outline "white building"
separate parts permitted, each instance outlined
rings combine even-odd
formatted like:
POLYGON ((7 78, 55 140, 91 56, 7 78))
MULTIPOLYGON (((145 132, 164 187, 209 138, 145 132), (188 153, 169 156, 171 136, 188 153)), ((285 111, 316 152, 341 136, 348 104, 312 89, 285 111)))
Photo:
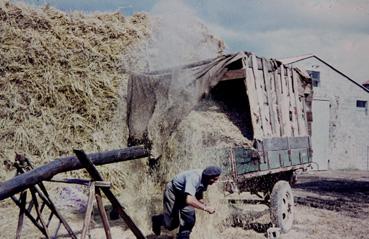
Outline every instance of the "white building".
POLYGON ((356 82, 320 58, 315 55, 304 55, 304 56, 289 58, 280 60, 285 64, 307 70, 313 79, 314 95, 312 108, 313 114, 312 135, 313 157, 313 161, 319 165, 318 170, 335 169, 354 169, 369 170, 369 114, 368 110, 369 94, 369 89, 356 82))

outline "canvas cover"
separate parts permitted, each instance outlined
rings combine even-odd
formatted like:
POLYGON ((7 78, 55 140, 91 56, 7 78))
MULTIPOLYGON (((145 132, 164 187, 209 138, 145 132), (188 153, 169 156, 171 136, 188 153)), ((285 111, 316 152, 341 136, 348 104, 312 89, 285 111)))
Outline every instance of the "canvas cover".
POLYGON ((245 53, 241 52, 240 53, 220 56, 214 59, 196 64, 176 68, 165 71, 152 72, 145 74, 132 74, 129 80, 128 89, 128 115, 127 120, 129 131, 128 145, 144 144, 151 147, 151 151, 152 157, 159 157, 166 142, 184 117, 185 118, 197 104, 203 96, 208 94, 212 88, 220 81, 227 70, 227 66, 241 58, 245 57, 245 53))

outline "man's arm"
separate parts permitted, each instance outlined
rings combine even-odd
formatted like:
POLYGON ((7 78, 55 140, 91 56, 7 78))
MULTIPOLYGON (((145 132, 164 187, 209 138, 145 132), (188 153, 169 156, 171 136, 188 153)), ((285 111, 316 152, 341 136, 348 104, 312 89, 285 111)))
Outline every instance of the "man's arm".
POLYGON ((209 213, 209 214, 213 214, 215 211, 215 209, 213 207, 207 206, 203 203, 196 199, 197 198, 189 194, 187 194, 186 199, 186 204, 191 206, 195 208, 203 210, 209 213))

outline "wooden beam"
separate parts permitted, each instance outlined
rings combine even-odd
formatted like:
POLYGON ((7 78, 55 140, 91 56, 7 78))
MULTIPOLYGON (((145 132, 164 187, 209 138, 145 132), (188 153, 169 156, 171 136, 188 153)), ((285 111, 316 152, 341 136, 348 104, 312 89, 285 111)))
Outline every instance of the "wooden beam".
MULTIPOLYGON (((57 159, 45 165, 19 175, 11 179, 0 184, 0 201, 24 190, 42 181, 51 179, 55 175, 59 173, 76 170, 83 168, 82 164, 79 161, 76 157, 72 156, 70 157, 57 159)), ((146 157, 149 155, 149 151, 142 146, 136 146, 127 148, 115 150, 96 153, 90 154, 88 156, 92 161, 96 165, 100 165, 136 159, 146 157)))
POLYGON ((20 195, 20 209, 19 213, 18 224, 16 234, 16 239, 20 239, 21 237, 21 233, 23 225, 25 211, 26 209, 27 192, 28 191, 22 191, 20 195))
POLYGON ((96 183, 92 182, 89 189, 89 195, 87 203, 87 207, 84 221, 81 235, 81 239, 85 239, 89 230, 92 215, 93 207, 93 200, 95 197, 95 184, 96 183))
POLYGON ((222 81, 237 79, 242 79, 246 77, 245 69, 239 69, 237 70, 230 70, 225 73, 222 79, 222 81))
MULTIPOLYGON (((103 205, 102 197, 98 186, 96 186, 96 191, 95 195, 98 208, 99 212, 103 225, 106 237, 106 239, 112 239, 111 230, 110 232, 110 227, 108 219, 107 214, 103 205)), ((96 183, 100 181, 96 181, 94 185, 98 185, 96 183)))

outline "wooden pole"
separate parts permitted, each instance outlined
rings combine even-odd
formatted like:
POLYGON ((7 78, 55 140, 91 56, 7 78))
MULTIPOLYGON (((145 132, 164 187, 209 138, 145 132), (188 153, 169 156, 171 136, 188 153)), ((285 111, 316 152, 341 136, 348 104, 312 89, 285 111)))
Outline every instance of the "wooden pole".
MULTIPOLYGON (((11 179, 0 184, 0 201, 7 198, 28 188, 42 181, 51 179, 55 175, 59 173, 76 170, 83 168, 82 164, 80 162, 75 156, 71 156, 54 160, 47 164, 24 173, 17 176, 11 179)), ((88 156, 95 165, 100 165, 113 163, 117 162, 126 161, 149 156, 149 151, 142 146, 136 146, 132 147, 104 152, 89 154, 88 156)))
POLYGON ((27 191, 23 191, 20 195, 20 209, 18 223, 16 234, 16 239, 20 239, 21 235, 22 227, 23 227, 24 215, 26 208, 25 209, 26 205, 27 195, 27 191))
POLYGON ((89 189, 89 197, 88 199, 86 212, 83 227, 81 237, 81 239, 85 239, 89 230, 89 228, 91 220, 93 208, 93 200, 95 196, 95 184, 96 183, 92 182, 89 189))
POLYGON ((96 193, 95 195, 98 208, 99 212, 103 225, 106 237, 106 239, 112 239, 112 235, 111 234, 109 222, 107 215, 107 214, 103 205, 102 198, 99 187, 96 187, 96 193))

